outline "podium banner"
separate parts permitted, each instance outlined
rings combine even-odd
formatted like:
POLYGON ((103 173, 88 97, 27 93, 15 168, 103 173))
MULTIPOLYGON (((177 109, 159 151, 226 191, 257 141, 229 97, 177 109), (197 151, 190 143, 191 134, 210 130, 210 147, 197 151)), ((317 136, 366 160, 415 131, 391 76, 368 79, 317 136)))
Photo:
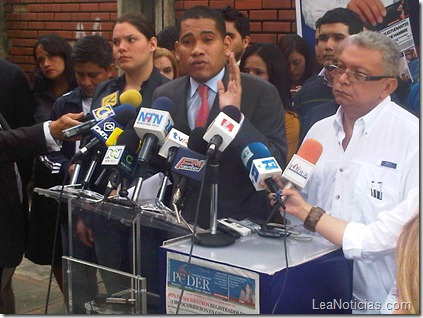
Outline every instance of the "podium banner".
POLYGON ((166 314, 176 314, 177 307, 180 300, 183 285, 185 288, 178 314, 260 314, 259 297, 259 274, 255 272, 237 268, 196 258, 192 258, 190 264, 188 264, 188 256, 170 252, 167 255, 166 294, 166 314))

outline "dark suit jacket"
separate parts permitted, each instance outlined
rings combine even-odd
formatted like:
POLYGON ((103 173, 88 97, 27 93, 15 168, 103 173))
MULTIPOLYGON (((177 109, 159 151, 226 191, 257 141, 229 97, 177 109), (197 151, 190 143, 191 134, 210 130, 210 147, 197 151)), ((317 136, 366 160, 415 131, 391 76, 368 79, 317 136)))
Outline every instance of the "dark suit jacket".
MULTIPOLYGON (((282 167, 285 168, 287 150, 285 128, 284 109, 277 90, 274 86, 258 77, 241 73, 242 90, 241 111, 245 117, 243 124, 237 136, 221 155, 219 160, 220 172, 218 199, 218 218, 229 217, 241 220, 248 217, 266 219, 269 209, 266 191, 256 192, 248 176, 249 172, 245 168, 240 158, 240 154, 243 148, 250 143, 255 141, 264 143, 282 167)), ((189 76, 184 76, 157 88, 153 96, 153 100, 160 96, 167 96, 174 102, 176 110, 172 115, 175 128, 189 135, 191 131, 188 124, 186 98, 189 87, 189 76)), ((182 214, 189 221, 194 222, 195 209, 199 193, 199 185, 192 182, 186 193, 186 207, 182 214)), ((210 194, 210 187, 206 186, 203 194, 198 219, 198 225, 204 228, 209 228, 210 194)), ((209 114, 206 126, 210 124, 220 111, 218 95, 209 114)), ((226 68, 223 82, 226 88, 228 81, 228 69, 226 68)))
POLYGON ((27 235, 27 231, 28 209, 23 207, 20 200, 15 171, 13 162, 17 160, 28 158, 32 158, 47 152, 47 148, 42 123, 31 127, 26 127, 8 131, 0 131, 0 180, 2 180, 2 185, 0 188, 0 267, 12 267, 16 266, 20 263, 26 247, 27 235))

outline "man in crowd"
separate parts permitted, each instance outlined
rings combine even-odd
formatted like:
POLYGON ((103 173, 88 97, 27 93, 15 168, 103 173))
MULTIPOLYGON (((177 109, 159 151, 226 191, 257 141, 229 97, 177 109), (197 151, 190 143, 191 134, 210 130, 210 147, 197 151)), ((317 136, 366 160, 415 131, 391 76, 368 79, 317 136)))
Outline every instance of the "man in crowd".
MULTIPOLYGON (((226 64, 227 57, 231 54, 231 39, 226 33, 224 20, 217 11, 203 6, 198 6, 187 10, 178 22, 179 39, 176 45, 177 56, 184 65, 188 75, 168 83, 156 89, 154 97, 167 96, 172 100, 177 108, 173 115, 174 127, 189 135, 196 126, 208 126, 224 107, 231 104, 239 108, 243 116, 241 128, 236 138, 220 156, 220 177, 218 199, 218 218, 231 217, 236 219, 253 218, 267 218, 267 209, 266 194, 261 191, 256 192, 241 161, 239 148, 246 145, 237 144, 237 139, 243 138, 264 143, 282 167, 286 164, 285 160, 287 151, 283 107, 278 93, 275 87, 255 76, 241 73, 233 58, 229 66, 226 64), (228 95, 226 90, 234 86, 242 86, 242 94, 240 101, 224 100, 228 95), (199 110, 203 93, 207 93, 203 98, 206 102, 206 115, 199 110), (206 123, 198 124, 199 114, 205 115, 206 123)), ((191 190, 187 191, 185 209, 182 214, 189 222, 194 222, 197 202, 199 195, 199 185, 191 184, 191 190)), ((209 229, 210 193, 208 186, 203 192, 198 218, 198 226, 209 229)))
POLYGON ((312 78, 305 83, 295 96, 293 101, 294 107, 302 120, 307 116, 311 109, 321 104, 334 101, 334 97, 332 91, 332 80, 326 68, 330 65, 335 63, 337 48, 340 42, 349 36, 363 31, 363 23, 359 15, 349 9, 341 8, 336 8, 325 13, 316 23, 316 28, 318 35, 316 38, 316 55, 320 57, 320 62, 323 68, 317 76, 312 78))
MULTIPOLYGON (((323 152, 307 185, 303 191, 304 197, 311 205, 321 207, 311 209, 310 213, 297 213, 307 229, 317 231, 342 248, 346 257, 354 260, 353 281, 353 300, 356 305, 355 313, 380 313, 380 309, 392 286, 395 278, 395 258, 391 242, 397 235, 397 230, 410 219, 415 212, 418 201, 419 171, 419 123, 417 118, 392 101, 390 95, 396 88, 400 54, 399 48, 387 37, 377 32, 361 32, 349 37, 339 57, 337 66, 332 69, 334 97, 340 106, 335 115, 324 119, 315 124, 306 135, 305 140, 311 138, 319 140, 323 147, 323 152)), ((288 211, 293 208, 292 204, 287 204, 288 211)), ((287 196, 293 193, 286 191, 287 196)))
POLYGON ((235 58, 238 66, 245 50, 248 46, 250 42, 250 25, 249 18, 245 16, 239 11, 235 9, 230 6, 227 6, 217 11, 221 13, 225 21, 226 33, 231 39, 232 52, 234 52, 235 58))

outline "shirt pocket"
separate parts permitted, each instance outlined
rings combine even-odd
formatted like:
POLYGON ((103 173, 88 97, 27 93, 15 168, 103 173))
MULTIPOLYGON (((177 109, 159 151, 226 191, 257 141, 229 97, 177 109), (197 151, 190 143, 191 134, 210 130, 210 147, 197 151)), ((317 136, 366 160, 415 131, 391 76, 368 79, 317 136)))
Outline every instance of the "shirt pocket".
POLYGON ((378 213, 384 210, 389 210, 396 206, 400 201, 400 197, 401 191, 400 187, 401 181, 401 174, 398 170, 380 166, 367 164, 362 164, 359 170, 353 192, 352 200, 362 214, 362 221, 365 223, 369 223, 375 221, 378 213))

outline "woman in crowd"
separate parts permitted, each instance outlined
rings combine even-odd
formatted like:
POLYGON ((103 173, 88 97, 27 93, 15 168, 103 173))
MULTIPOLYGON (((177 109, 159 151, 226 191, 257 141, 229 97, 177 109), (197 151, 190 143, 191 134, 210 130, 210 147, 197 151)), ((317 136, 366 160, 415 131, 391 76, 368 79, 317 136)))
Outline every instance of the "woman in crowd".
POLYGON ((279 40, 278 45, 285 57, 287 64, 289 76, 289 82, 292 98, 299 89, 300 89, 304 82, 314 74, 315 70, 315 65, 311 50, 303 38, 296 34, 287 34, 279 40))
POLYGON ((419 243, 419 215, 417 210, 417 214, 408 222, 404 226, 399 237, 396 250, 397 270, 397 281, 398 303, 397 308, 393 313, 402 314, 419 314, 420 283, 419 276, 419 254, 420 250, 419 243))
POLYGON ((165 48, 157 47, 157 48, 154 52, 154 67, 159 70, 161 74, 172 80, 178 77, 178 68, 176 59, 172 52, 168 50, 165 48))
MULTIPOLYGON (((50 119, 53 105, 57 98, 77 87, 74 69, 71 62, 72 47, 65 39, 55 34, 48 34, 39 38, 33 46, 33 55, 36 65, 33 81, 33 90, 37 105, 34 116, 36 124, 50 119)), ((57 215, 58 205, 56 201, 33 192, 29 224, 29 237, 26 257, 38 265, 52 265, 52 270, 60 288, 63 290, 61 261, 62 249, 60 231, 56 231, 56 217, 66 219, 66 211, 57 215)), ((43 156, 36 159, 33 178, 34 187, 47 188, 60 184, 64 181, 52 172, 43 162, 43 156)))
POLYGON ((271 43, 255 43, 247 48, 240 62, 240 71, 256 75, 273 84, 277 89, 281 98, 285 111, 286 138, 288 147, 287 162, 291 159, 292 155, 296 153, 299 145, 299 141, 300 121, 298 116, 292 108, 288 80, 288 74, 284 56, 276 45, 271 43))
MULTIPOLYGON (((153 103, 152 99, 154 90, 159 86, 171 80, 164 76, 154 67, 153 58, 154 52, 157 48, 157 40, 153 23, 142 13, 127 13, 118 18, 112 29, 112 46, 114 59, 117 66, 124 72, 121 76, 102 83, 98 85, 91 105, 91 110, 102 106, 103 98, 118 91, 120 94, 130 89, 135 89, 141 93, 142 97, 141 107, 151 107, 153 103)), ((107 220, 102 216, 93 216, 92 220, 84 219, 85 226, 91 227, 94 237, 94 247, 99 264, 131 273, 131 258, 132 234, 130 228, 122 225, 119 221, 107 220)), ((158 277, 158 255, 159 247, 165 237, 161 238, 162 233, 149 227, 141 227, 141 240, 148 243, 141 245, 141 255, 149 255, 141 264, 141 275, 147 278, 148 289, 158 293, 157 285, 158 277)), ((112 293, 117 285, 113 286, 113 278, 104 276, 107 291, 112 293)), ((95 190, 100 193, 104 193, 104 188, 95 190)), ((150 163, 150 169, 154 169, 150 163)))
POLYGON ((118 91, 121 93, 130 89, 137 89, 143 96, 141 106, 151 106, 153 92, 155 88, 170 80, 164 76, 154 67, 153 58, 154 51, 157 49, 157 41, 154 26, 142 13, 127 13, 118 18, 113 27, 112 42, 113 53, 116 65, 125 73, 119 77, 105 82, 98 86, 92 102, 91 108, 95 109, 101 106, 102 98, 114 92, 118 91))

